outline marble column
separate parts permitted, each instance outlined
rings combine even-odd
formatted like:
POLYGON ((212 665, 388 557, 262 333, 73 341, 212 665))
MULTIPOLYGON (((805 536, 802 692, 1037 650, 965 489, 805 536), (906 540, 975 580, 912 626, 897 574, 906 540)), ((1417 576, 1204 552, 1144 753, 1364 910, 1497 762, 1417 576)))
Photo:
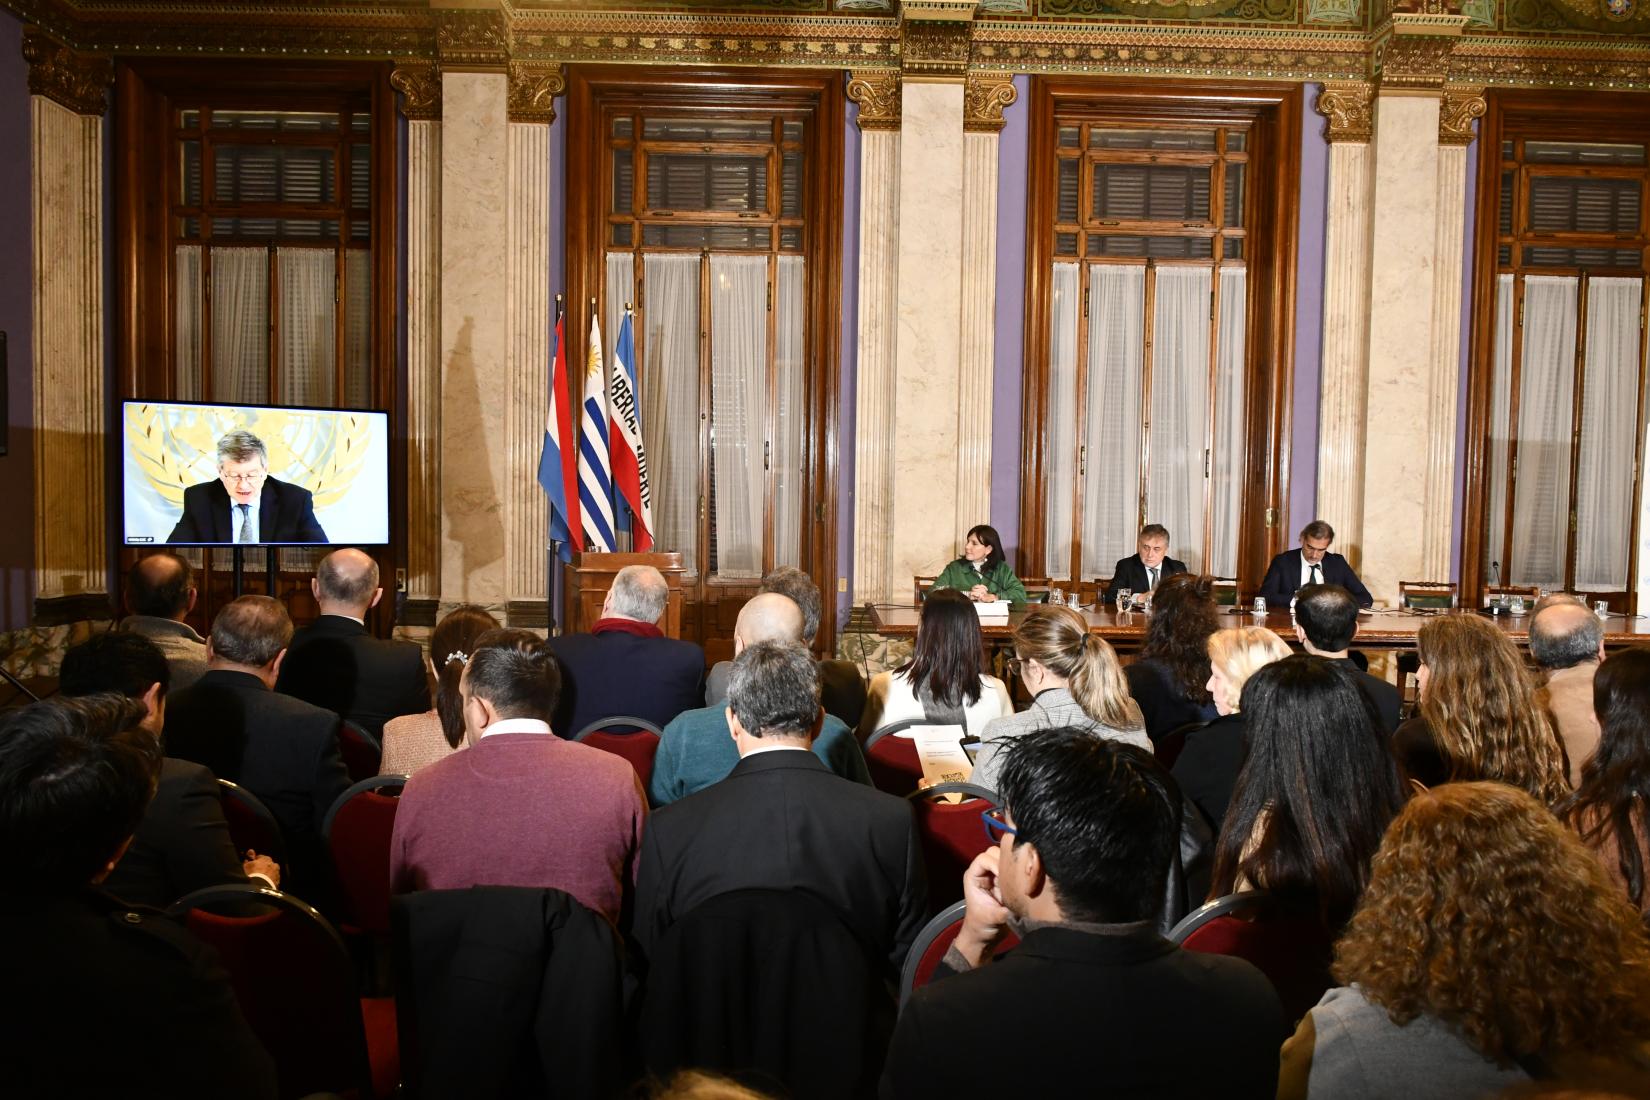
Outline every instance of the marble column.
POLYGON ((441 79, 432 62, 396 66, 391 83, 403 95, 402 110, 408 120, 407 277, 406 322, 407 326, 408 542, 407 612, 404 619, 412 626, 433 626, 440 593, 441 541, 441 465, 440 461, 441 385, 440 275, 441 265, 441 79))
POLYGON ((994 368, 998 162, 999 136, 1004 124, 1003 111, 1017 96, 1010 73, 971 74, 966 81, 963 155, 961 269, 962 276, 960 361, 958 383, 956 506, 960 521, 968 525, 990 521, 991 417, 994 368))
POLYGON ((1357 562, 1362 536, 1367 357, 1366 314, 1370 275, 1371 223, 1370 186, 1372 119, 1372 86, 1363 82, 1326 82, 1317 99, 1316 110, 1327 118, 1326 135, 1330 143, 1326 221, 1318 453, 1317 516, 1329 521, 1337 532, 1337 549, 1357 562))
POLYGON ((861 131, 860 208, 856 421, 854 602, 885 602, 897 593, 890 574, 889 542, 893 491, 899 225, 899 184, 901 106, 899 74, 890 72, 854 73, 846 92, 859 106, 858 125, 861 131))
POLYGON ((443 609, 459 603, 479 603, 503 618, 508 597, 504 495, 510 471, 506 413, 508 336, 507 275, 509 268, 509 128, 506 106, 507 77, 504 71, 443 71, 441 77, 442 117, 440 141, 440 278, 439 301, 441 379, 439 441, 441 487, 440 600, 443 609))
POLYGON ((33 422, 35 495, 42 505, 35 526, 36 618, 44 624, 108 616, 108 565, 105 537, 105 444, 107 437, 104 372, 103 117, 111 63, 77 54, 32 28, 25 32, 23 54, 30 65, 33 330, 33 422))

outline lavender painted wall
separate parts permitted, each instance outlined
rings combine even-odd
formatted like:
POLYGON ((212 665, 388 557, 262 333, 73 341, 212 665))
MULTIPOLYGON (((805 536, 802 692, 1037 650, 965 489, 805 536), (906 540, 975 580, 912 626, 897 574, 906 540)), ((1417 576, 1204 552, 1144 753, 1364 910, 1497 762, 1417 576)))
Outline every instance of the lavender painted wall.
POLYGON ((1475 201, 1479 146, 1476 138, 1467 148, 1465 212, 1465 222, 1463 238, 1462 303, 1459 380, 1458 387, 1455 462, 1455 486, 1452 517, 1452 537, 1450 557, 1450 580, 1459 582, 1461 570, 1466 471, 1468 378, 1473 300, 1473 257, 1475 248, 1477 205, 1475 201))
POLYGON ((1323 281, 1327 208, 1328 143, 1323 135, 1323 120, 1312 107, 1321 91, 1320 85, 1308 85, 1304 90, 1300 140, 1301 158, 1296 285, 1295 343, 1289 498, 1285 523, 1285 545, 1294 545, 1293 533, 1315 517, 1318 422, 1320 398, 1323 281))
POLYGON ((6 331, 8 344, 7 389, 9 432, 8 456, 0 458, 0 499, 6 507, 8 522, 0 527, 0 631, 26 627, 32 618, 34 515, 32 412, 31 178, 30 173, 31 105, 27 82, 27 65, 21 54, 22 23, 7 13, 0 13, 0 194, 7 198, 0 206, 0 308, 0 330, 6 331))
POLYGON ((1030 76, 1015 77, 1016 101, 1004 110, 1005 124, 999 140, 994 366, 992 418, 991 524, 997 528, 1010 562, 1018 561, 1020 462, 1022 451, 1022 393, 1027 205, 1030 76))
POLYGON ((836 554, 837 562, 836 598, 839 631, 846 625, 853 592, 854 508, 857 369, 860 187, 860 133, 857 125, 858 103, 848 100, 844 118, 840 319, 840 359, 836 554))

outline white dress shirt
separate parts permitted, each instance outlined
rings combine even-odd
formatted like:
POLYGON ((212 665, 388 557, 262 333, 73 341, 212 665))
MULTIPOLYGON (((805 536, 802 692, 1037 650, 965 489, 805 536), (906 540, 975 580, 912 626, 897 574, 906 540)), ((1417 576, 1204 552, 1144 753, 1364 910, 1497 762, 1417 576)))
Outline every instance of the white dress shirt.
POLYGON ((1323 582, 1322 562, 1316 563, 1308 563, 1302 554, 1301 586, 1323 582), (1312 572, 1315 567, 1319 572, 1315 579, 1312 572))
POLYGON ((548 734, 552 732, 549 724, 543 721, 529 718, 511 718, 500 720, 485 728, 481 734, 482 738, 496 734, 525 733, 548 734))

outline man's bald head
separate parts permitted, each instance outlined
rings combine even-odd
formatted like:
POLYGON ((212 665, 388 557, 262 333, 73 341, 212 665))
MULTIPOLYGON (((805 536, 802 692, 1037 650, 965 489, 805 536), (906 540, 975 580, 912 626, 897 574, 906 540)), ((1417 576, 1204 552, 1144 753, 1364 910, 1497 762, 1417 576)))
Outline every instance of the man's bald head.
POLYGON ((126 595, 127 608, 134 614, 182 620, 194 604, 195 593, 191 568, 185 560, 169 552, 160 552, 140 558, 129 570, 126 595))
POLYGON ((778 593, 762 593, 749 600, 740 611, 735 628, 735 642, 740 649, 766 642, 795 643, 803 640, 804 618, 802 610, 794 600, 778 593))
POLYGON ((1531 621, 1529 638, 1531 654, 1539 666, 1551 670, 1569 668, 1585 662, 1600 660, 1602 651, 1603 627, 1596 615, 1580 603, 1557 602, 1543 608, 1531 621))
POLYGON ((339 614, 360 618, 376 602, 379 595, 379 570, 376 562, 368 555, 358 549, 344 548, 327 555, 318 564, 313 585, 314 593, 323 614, 339 614))

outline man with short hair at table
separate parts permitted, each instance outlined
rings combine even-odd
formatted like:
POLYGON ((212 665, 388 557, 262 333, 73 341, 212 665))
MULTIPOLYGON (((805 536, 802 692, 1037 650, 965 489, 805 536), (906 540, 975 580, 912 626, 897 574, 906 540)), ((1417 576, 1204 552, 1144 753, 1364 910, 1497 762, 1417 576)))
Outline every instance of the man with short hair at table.
POLYGON ((1281 553, 1273 558, 1258 594, 1274 606, 1287 606, 1303 586, 1311 584, 1335 584, 1347 589, 1361 607, 1367 608, 1373 604, 1373 598, 1342 555, 1328 552, 1335 537, 1334 529, 1324 520, 1313 520, 1300 533, 1301 544, 1299 548, 1281 553))
POLYGON ((1348 650, 1357 632, 1358 606, 1351 593, 1339 585, 1324 584, 1304 586, 1296 593, 1295 632, 1297 638, 1308 653, 1348 664, 1362 691, 1375 707, 1383 730, 1388 736, 1395 731, 1400 721, 1401 697, 1396 687, 1358 667, 1348 650))
POLYGON ((1188 572, 1184 562, 1167 557, 1170 536, 1167 528, 1160 524, 1149 524, 1140 531, 1137 541, 1137 553, 1118 560, 1114 568, 1114 574, 1104 596, 1104 602, 1115 605, 1117 592, 1122 588, 1128 588, 1134 594, 1147 595, 1156 589, 1161 580, 1171 575, 1188 572))

